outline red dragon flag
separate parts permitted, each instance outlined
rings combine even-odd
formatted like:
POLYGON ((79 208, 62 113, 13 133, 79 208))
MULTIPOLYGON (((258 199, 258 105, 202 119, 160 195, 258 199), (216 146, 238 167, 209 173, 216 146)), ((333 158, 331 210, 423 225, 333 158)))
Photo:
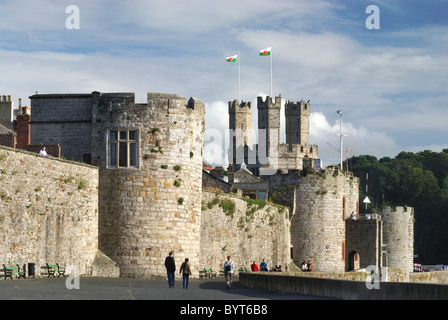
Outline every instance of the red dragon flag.
POLYGON ((235 56, 226 57, 226 61, 229 62, 236 62, 237 60, 237 56, 239 55, 233 55, 235 56))
POLYGON ((271 54, 271 47, 270 47, 260 50, 260 56, 270 56, 271 54))

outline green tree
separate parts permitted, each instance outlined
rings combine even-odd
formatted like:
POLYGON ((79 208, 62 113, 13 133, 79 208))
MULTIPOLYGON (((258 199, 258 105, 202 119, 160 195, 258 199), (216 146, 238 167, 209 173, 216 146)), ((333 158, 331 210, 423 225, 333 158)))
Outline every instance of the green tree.
MULTIPOLYGON (((448 149, 444 149, 441 153, 426 150, 418 153, 404 152, 399 153, 395 158, 386 157, 379 159, 373 156, 365 155, 353 157, 349 160, 352 164, 352 171, 360 180, 360 203, 368 196, 371 201, 372 208, 380 209, 383 205, 400 206, 406 205, 414 207, 414 236, 415 240, 414 251, 420 255, 416 262, 431 264, 441 263, 448 264, 448 239, 446 231, 448 227, 448 149)), ((364 207, 360 206, 361 212, 364 207)))

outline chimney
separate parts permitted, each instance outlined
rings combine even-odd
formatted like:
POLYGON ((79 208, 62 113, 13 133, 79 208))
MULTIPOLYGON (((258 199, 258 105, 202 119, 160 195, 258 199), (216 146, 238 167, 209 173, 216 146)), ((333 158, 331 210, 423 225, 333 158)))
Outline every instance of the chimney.
POLYGON ((233 184, 234 182, 234 168, 232 163, 231 162, 227 170, 228 172, 228 182, 229 184, 233 184))
POLYGON ((30 115, 30 107, 26 106, 28 107, 21 107, 20 109, 20 113, 17 117, 17 143, 16 148, 19 149, 25 149, 30 143, 31 142, 30 123, 31 116, 30 115))

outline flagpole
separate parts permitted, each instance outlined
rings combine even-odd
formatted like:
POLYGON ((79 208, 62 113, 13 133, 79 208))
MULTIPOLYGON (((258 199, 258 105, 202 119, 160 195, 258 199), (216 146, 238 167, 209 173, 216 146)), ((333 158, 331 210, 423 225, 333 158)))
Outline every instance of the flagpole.
POLYGON ((343 142, 342 125, 342 110, 340 113, 340 170, 342 171, 343 162, 342 161, 343 154, 342 156, 343 149, 343 142))
POLYGON ((273 97, 272 94, 272 48, 270 44, 271 51, 270 54, 270 96, 273 97))
POLYGON ((238 63, 238 102, 240 102, 240 52, 238 52, 238 57, 237 55, 238 63))

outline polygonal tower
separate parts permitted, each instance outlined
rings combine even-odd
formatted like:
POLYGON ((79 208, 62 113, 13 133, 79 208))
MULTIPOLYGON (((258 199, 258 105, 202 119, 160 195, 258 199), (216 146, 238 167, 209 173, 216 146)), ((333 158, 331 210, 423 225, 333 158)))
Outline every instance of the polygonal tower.
MULTIPOLYGON (((92 163, 99 166, 99 249, 117 263, 122 277, 150 278, 167 276, 163 261, 170 251, 175 251, 175 261, 179 266, 186 257, 196 267, 199 262, 202 182, 202 154, 205 107, 201 101, 192 98, 188 101, 180 95, 170 94, 148 93, 147 104, 135 104, 133 94, 110 94, 94 92, 92 112, 92 163)), ((193 275, 197 276, 198 268, 193 275)))
POLYGON ((251 124, 251 117, 252 111, 250 102, 241 102, 241 104, 236 100, 235 100, 228 103, 229 121, 229 130, 230 128, 229 137, 230 146, 229 155, 229 162, 239 165, 244 161, 237 161, 236 157, 237 155, 237 150, 243 154, 245 146, 250 146, 251 124))
POLYGON ((264 101, 262 97, 257 97, 258 121, 258 157, 268 156, 277 157, 278 149, 280 142, 280 123, 281 101, 281 97, 276 97, 274 103, 269 95, 264 101))
POLYGON ((310 109, 310 103, 302 101, 295 103, 288 101, 285 105, 285 122, 286 136, 286 144, 293 145, 295 144, 305 146, 309 145, 309 131, 310 109))

